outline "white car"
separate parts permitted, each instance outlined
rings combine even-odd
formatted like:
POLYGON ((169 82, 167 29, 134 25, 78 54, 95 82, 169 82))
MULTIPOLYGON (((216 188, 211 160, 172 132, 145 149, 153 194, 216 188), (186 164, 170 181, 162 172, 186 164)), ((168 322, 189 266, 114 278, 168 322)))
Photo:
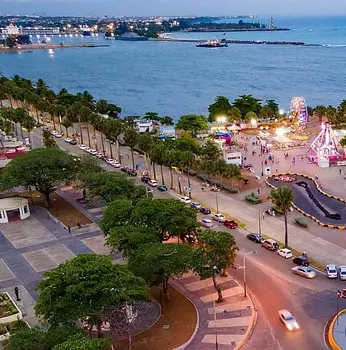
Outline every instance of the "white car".
POLYGON ((337 278, 337 270, 335 265, 333 264, 329 264, 327 265, 326 266, 326 270, 327 276, 330 280, 331 279, 337 278))
POLYGON ((98 153, 96 150, 92 149, 90 149, 89 152, 90 154, 96 156, 98 153))
POLYGON ((91 151, 91 148, 86 146, 85 147, 83 150, 88 153, 91 151))
POLYGON ((49 132, 53 135, 56 135, 58 132, 56 130, 52 130, 49 132))
POLYGON ((185 197, 181 197, 180 200, 180 201, 184 203, 189 204, 191 203, 191 199, 187 196, 183 196, 185 197))
POLYGON ((84 150, 88 147, 82 144, 78 146, 80 147, 79 148, 82 150, 84 150))
POLYGON ((346 266, 339 266, 339 279, 342 280, 346 280, 346 266))
POLYGON ((109 159, 106 159, 106 163, 110 164, 111 165, 114 161, 115 163, 115 160, 111 158, 107 158, 109 159))
POLYGON ((70 138, 65 138, 64 141, 68 143, 69 143, 73 140, 70 138))
POLYGON ((149 179, 148 181, 148 185, 152 187, 157 187, 158 185, 157 181, 153 179, 149 179))
POLYGON ((299 328, 299 326, 297 322, 293 316, 288 310, 284 309, 278 311, 279 318, 282 323, 283 323, 287 330, 291 331, 298 330, 299 328))
POLYGON ((282 248, 284 249, 279 249, 278 251, 278 255, 279 255, 284 258, 288 259, 293 257, 293 256, 292 252, 288 249, 286 248, 282 248))
POLYGON ((62 138, 63 136, 61 133, 57 132, 54 134, 56 138, 62 138))
POLYGON ((206 227, 207 228, 211 228, 213 224, 212 221, 212 220, 205 218, 207 219, 203 219, 200 221, 202 226, 206 227))
POLYGON ((110 165, 115 168, 120 168, 121 166, 121 164, 116 161, 113 161, 110 165))
POLYGON ((217 221, 222 223, 225 222, 226 219, 224 215, 222 214, 216 213, 218 214, 214 214, 212 218, 213 218, 213 220, 217 221))

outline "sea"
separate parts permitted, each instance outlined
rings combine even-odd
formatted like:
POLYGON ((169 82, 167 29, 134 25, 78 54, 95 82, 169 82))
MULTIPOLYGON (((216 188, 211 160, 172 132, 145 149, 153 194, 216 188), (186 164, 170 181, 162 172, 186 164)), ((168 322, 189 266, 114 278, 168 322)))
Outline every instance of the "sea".
MULTIPOLYGON (((170 42, 133 42, 106 40, 102 35, 91 37, 54 37, 51 42, 108 44, 108 47, 90 48, 71 48, 48 50, 35 50, 16 53, 0 53, 0 72, 9 78, 16 74, 34 80, 41 78, 47 82, 48 86, 56 91, 65 88, 74 93, 87 90, 97 99, 103 98, 122 107, 122 116, 133 115, 142 115, 149 111, 157 112, 162 116, 172 116, 176 121, 182 114, 208 114, 208 107, 218 95, 227 96, 231 101, 243 94, 251 94, 262 100, 274 99, 284 111, 288 111, 293 96, 303 96, 309 106, 324 105, 338 105, 346 96, 346 17, 278 17, 274 19, 276 27, 286 27, 292 29, 288 31, 254 32, 232 32, 226 34, 226 38, 232 40, 287 41, 298 41, 317 46, 295 46, 234 44, 224 48, 209 49, 196 47, 196 43, 170 42)), ((220 37, 221 33, 174 33, 175 38, 211 39, 220 37)), ((270 23, 269 16, 253 20, 263 23, 270 23)), ((34 43, 45 38, 32 37, 34 43)))

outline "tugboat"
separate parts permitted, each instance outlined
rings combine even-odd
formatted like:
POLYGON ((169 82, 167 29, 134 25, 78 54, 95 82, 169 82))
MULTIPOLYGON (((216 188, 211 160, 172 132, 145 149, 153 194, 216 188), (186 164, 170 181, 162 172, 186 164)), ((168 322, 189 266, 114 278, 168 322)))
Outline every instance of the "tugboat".
POLYGON ((198 47, 214 48, 223 47, 228 47, 228 45, 226 41, 225 36, 226 33, 225 32, 222 39, 207 40, 209 41, 199 43, 195 46, 198 47))

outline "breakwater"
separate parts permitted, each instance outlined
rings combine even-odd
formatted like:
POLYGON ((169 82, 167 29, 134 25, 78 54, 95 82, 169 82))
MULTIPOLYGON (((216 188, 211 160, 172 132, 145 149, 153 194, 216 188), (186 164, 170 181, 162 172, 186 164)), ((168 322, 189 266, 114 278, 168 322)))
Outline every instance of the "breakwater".
MULTIPOLYGON (((260 45, 272 45, 305 46, 323 46, 319 44, 308 44, 304 42, 294 41, 272 41, 250 40, 226 40, 224 41, 228 44, 239 44, 260 45)), ((176 42, 185 42, 190 43, 194 42, 198 43, 202 42, 206 42, 209 40, 201 39, 180 38, 176 38, 160 37, 162 38, 148 39, 154 41, 176 42)))

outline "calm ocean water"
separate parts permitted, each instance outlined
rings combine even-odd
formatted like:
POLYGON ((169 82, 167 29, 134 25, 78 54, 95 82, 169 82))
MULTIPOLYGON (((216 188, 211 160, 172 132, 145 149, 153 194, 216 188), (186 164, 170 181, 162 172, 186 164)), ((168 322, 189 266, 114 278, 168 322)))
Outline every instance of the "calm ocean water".
MULTIPOLYGON (((88 90, 97 98, 104 98, 123 107, 123 115, 143 114, 148 111, 155 111, 162 115, 168 115, 178 118, 181 114, 194 113, 207 114, 207 107, 217 95, 224 95, 232 99, 241 94, 251 94, 262 99, 275 99, 283 109, 287 110, 292 96, 304 96, 309 105, 324 104, 336 105, 346 97, 346 17, 322 17, 308 18, 299 17, 295 18, 275 18, 278 27, 288 27, 293 30, 286 32, 256 32, 228 33, 226 38, 243 40, 296 41, 324 45, 308 47, 253 45, 231 45, 227 48, 211 49, 196 48, 194 43, 140 42, 127 42, 104 40, 101 36, 93 38, 56 38, 54 42, 92 42, 96 44, 109 44, 111 47, 45 50, 17 53, 0 53, 0 71, 7 76, 18 74, 33 80, 44 79, 52 89, 58 90, 64 87, 73 92, 88 90)), ((217 37, 218 33, 177 33, 176 37, 187 37, 204 39, 217 37)), ((259 21, 268 23, 270 19, 266 18, 259 21)))

